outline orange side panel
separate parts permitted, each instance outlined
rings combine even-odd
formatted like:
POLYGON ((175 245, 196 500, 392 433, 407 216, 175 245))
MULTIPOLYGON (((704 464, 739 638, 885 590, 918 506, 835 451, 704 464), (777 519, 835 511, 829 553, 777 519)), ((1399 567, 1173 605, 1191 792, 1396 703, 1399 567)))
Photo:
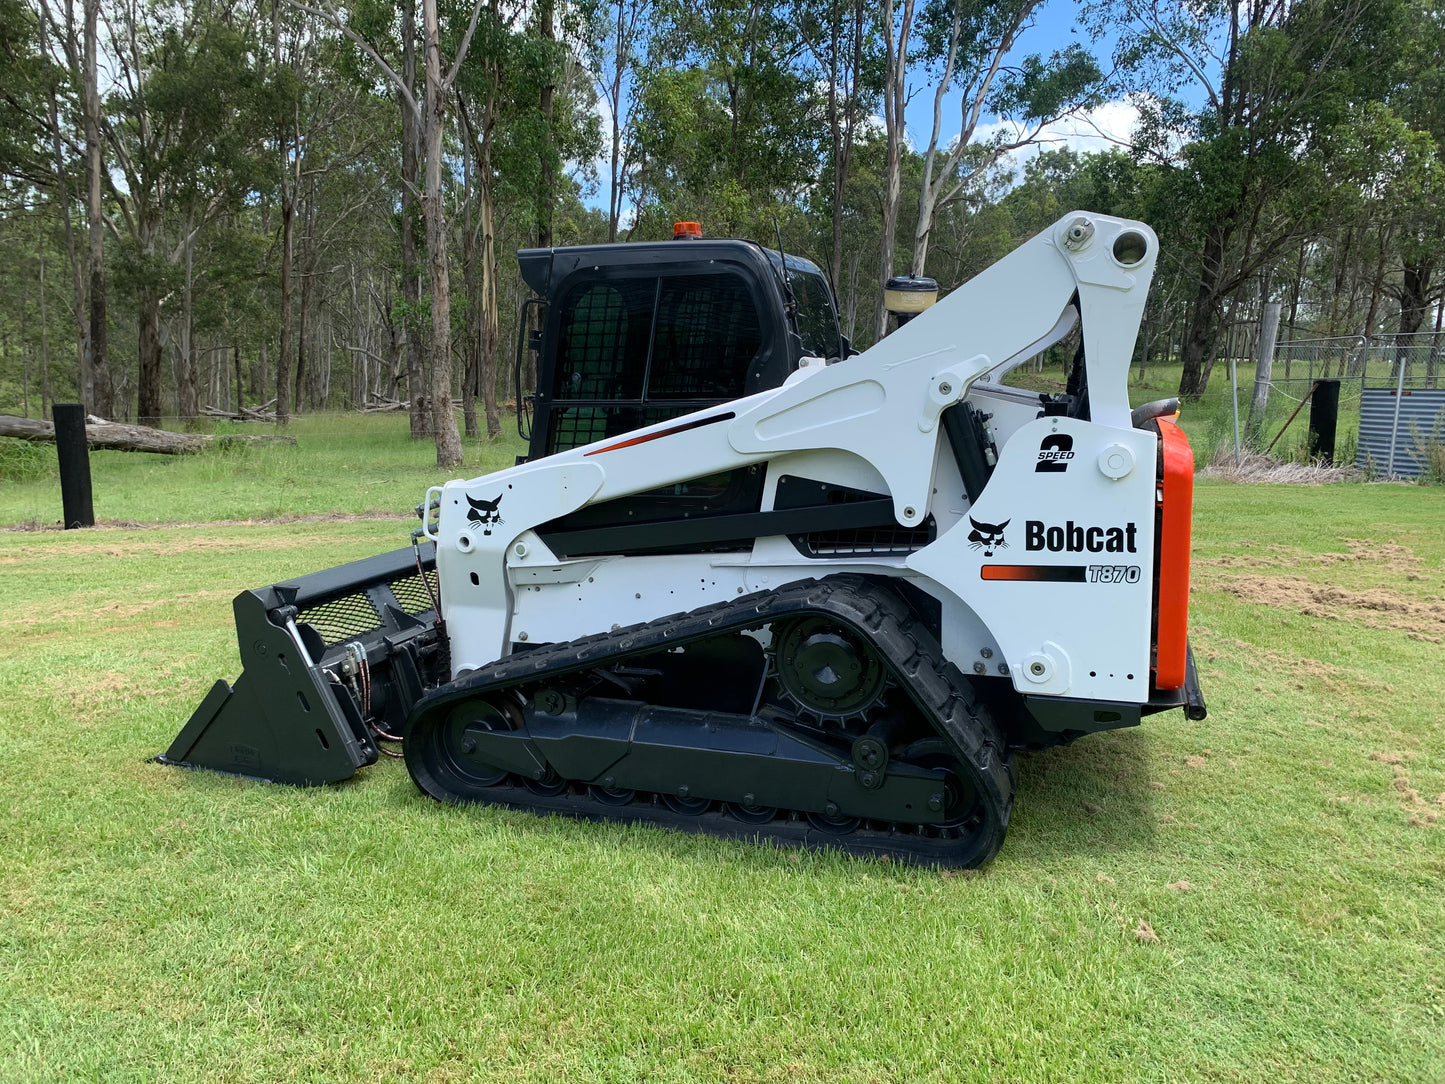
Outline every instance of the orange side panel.
POLYGON ((1179 689, 1184 685, 1186 672, 1187 632, 1194 459, 1187 437, 1173 421, 1160 418, 1158 424, 1162 442, 1163 460, 1161 539, 1158 575, 1158 626, 1156 651, 1155 684, 1161 690, 1179 689))

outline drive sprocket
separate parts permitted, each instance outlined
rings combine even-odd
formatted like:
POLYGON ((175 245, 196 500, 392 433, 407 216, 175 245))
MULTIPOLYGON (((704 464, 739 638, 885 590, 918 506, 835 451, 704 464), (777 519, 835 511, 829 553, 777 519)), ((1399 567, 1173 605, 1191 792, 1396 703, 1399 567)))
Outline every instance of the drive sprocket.
POLYGON ((888 684, 886 666, 866 640, 841 622, 824 615, 810 615, 779 623, 774 629, 769 662, 780 693, 803 716, 847 729, 850 723, 861 722, 881 701, 888 684))

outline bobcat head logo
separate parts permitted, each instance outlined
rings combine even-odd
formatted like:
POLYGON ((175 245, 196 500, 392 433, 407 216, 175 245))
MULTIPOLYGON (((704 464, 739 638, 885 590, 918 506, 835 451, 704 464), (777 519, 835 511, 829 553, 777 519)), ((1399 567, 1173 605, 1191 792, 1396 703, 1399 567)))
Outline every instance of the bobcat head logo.
POLYGON ((987 559, 992 557, 995 549, 1008 548, 1003 532, 1011 520, 1006 520, 998 525, 978 521, 970 516, 969 519, 974 529, 969 532, 968 539, 973 549, 984 549, 984 555, 987 559))
POLYGON ((484 535, 491 535, 491 525, 501 525, 503 521, 498 512, 498 507, 504 494, 499 494, 497 498, 490 501, 473 499, 468 494, 467 499, 470 508, 467 519, 474 524, 482 526, 484 535))

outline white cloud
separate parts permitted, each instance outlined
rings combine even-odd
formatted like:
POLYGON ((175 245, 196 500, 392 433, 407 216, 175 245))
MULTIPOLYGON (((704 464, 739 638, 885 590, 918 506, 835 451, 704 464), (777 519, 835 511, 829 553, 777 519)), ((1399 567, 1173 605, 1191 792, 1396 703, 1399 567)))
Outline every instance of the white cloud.
MULTIPOLYGON (((1139 108, 1127 100, 1107 102, 1089 111, 1065 118, 1045 127, 1040 135, 1039 141, 1009 153, 1004 161, 1016 170, 1043 151, 1065 146, 1077 153, 1092 153, 1127 145, 1132 129, 1139 119, 1139 108)), ((1020 138, 1025 131, 1011 122, 998 121, 979 125, 975 132, 975 142, 986 142, 1000 136, 1010 140, 1020 138)))

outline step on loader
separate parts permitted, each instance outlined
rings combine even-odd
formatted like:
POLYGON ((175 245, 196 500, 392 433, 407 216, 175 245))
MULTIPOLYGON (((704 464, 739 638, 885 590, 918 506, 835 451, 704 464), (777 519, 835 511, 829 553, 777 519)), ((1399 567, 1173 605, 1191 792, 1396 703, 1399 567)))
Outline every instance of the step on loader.
POLYGON ((398 742, 416 786, 440 802, 489 804, 952 866, 981 866, 999 851, 1010 819, 1015 754, 1130 725, 1168 708, 1206 716, 1186 636, 1193 459, 1172 399, 1130 410, 1126 379, 1157 253, 1156 235, 1140 223, 1075 211, 930 307, 911 300, 897 330, 860 355, 839 335, 831 297, 813 265, 739 241, 523 252, 523 272, 546 308, 519 352, 539 359, 529 456, 513 468, 428 489, 413 547, 250 592, 234 601, 244 672, 234 688, 218 681, 162 761, 305 786, 343 780, 398 742), (1066 392, 1045 395, 1005 383, 1008 372, 1071 336, 1078 342, 1066 392))

